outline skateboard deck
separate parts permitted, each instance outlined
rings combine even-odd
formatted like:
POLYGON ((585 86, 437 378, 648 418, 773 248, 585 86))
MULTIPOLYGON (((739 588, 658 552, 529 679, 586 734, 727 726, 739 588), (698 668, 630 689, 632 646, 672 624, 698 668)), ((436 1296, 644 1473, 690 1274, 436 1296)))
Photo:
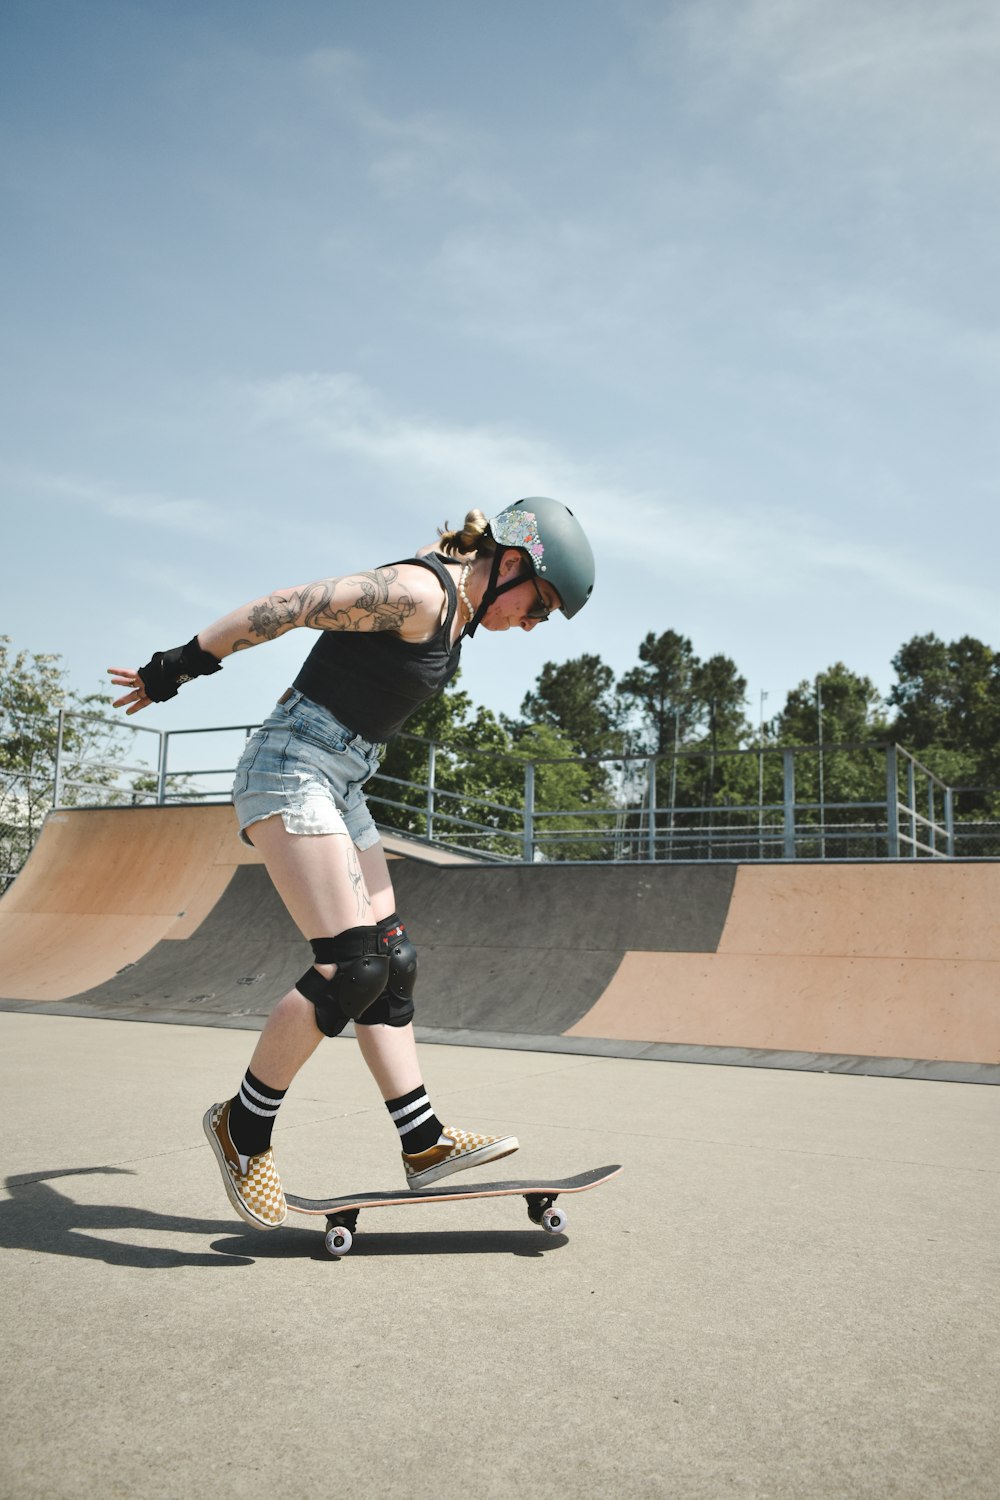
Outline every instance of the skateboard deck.
POLYGON ((531 1221, 550 1233, 564 1233, 567 1217, 564 1210, 553 1206, 560 1195, 590 1190, 621 1173, 621 1165, 610 1165, 561 1179, 509 1179, 504 1181, 455 1185, 450 1180, 420 1190, 384 1191, 315 1199, 286 1194, 287 1208, 305 1215, 325 1216, 327 1221, 325 1241, 328 1252, 339 1259, 351 1249, 360 1211, 377 1208, 422 1205, 437 1202, 454 1202, 472 1198, 524 1196, 531 1221))

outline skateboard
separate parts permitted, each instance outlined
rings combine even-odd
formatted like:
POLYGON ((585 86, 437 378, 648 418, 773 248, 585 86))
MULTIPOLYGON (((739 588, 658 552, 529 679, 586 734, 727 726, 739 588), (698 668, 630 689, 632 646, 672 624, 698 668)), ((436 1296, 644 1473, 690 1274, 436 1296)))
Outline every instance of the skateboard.
POLYGON ((524 1196, 530 1220, 549 1233, 564 1234, 567 1218, 565 1210, 554 1206, 559 1195, 590 1190, 621 1173, 621 1165, 610 1165, 562 1179, 510 1180, 497 1182, 434 1186, 423 1189, 400 1192, 388 1191, 315 1199, 286 1194, 287 1208, 302 1214, 326 1217, 325 1245, 331 1255, 339 1259, 349 1253, 353 1243, 360 1211, 366 1209, 461 1201, 466 1199, 511 1196, 524 1196))

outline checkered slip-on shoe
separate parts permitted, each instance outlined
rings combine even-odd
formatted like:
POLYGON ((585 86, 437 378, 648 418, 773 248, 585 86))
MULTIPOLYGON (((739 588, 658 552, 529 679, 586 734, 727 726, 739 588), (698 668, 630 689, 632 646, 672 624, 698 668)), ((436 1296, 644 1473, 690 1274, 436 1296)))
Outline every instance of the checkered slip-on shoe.
POLYGON ((231 1100, 211 1106, 204 1117, 203 1125, 206 1136, 219 1162, 227 1195, 237 1214, 253 1227, 268 1230, 280 1227, 287 1215, 286 1202, 271 1150, 249 1158, 245 1174, 241 1169, 240 1158, 234 1147, 229 1134, 228 1123, 231 1100))
POLYGON ((437 1144, 423 1152, 410 1155, 403 1153, 403 1161, 408 1185, 411 1190, 418 1190, 445 1176, 504 1157, 518 1150, 519 1144, 516 1137, 510 1136, 499 1138, 445 1126, 437 1144))

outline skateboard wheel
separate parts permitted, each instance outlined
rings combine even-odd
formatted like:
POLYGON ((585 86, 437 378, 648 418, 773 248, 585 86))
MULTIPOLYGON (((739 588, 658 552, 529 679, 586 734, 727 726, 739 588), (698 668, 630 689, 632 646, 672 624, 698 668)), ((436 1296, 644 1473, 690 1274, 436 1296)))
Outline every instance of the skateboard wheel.
POLYGON ((325 1246, 330 1255, 339 1259, 349 1253, 353 1243, 353 1234, 344 1226, 338 1225, 330 1228, 325 1235, 325 1246))
POLYGON ((548 1232, 554 1234, 564 1232, 567 1221, 567 1215, 565 1211, 557 1207, 550 1207, 543 1212, 542 1219, 542 1227, 548 1232))

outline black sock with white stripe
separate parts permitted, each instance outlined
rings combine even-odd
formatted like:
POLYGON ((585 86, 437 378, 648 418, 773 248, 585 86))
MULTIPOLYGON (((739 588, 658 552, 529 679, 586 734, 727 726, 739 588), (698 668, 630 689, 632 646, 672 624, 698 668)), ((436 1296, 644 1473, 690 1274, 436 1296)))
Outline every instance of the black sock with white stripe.
POLYGON ((229 1132, 234 1146, 241 1156, 249 1157, 262 1153, 270 1147, 273 1122, 287 1090, 278 1091, 264 1084, 248 1069, 238 1094, 231 1104, 229 1119, 229 1132))
POLYGON ((424 1087, 420 1086, 402 1097, 386 1101, 386 1107, 398 1130, 402 1149, 405 1154, 410 1155, 425 1151, 436 1144, 442 1132, 442 1126, 431 1106, 424 1087))

